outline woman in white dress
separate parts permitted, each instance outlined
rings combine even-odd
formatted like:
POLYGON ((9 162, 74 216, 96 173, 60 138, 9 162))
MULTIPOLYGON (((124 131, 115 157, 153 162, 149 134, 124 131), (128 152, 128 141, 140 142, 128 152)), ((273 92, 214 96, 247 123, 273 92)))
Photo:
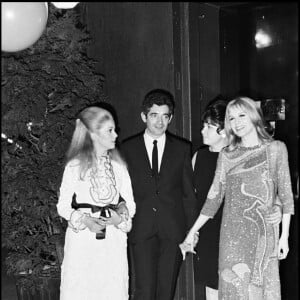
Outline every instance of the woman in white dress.
POLYGON ((69 222, 65 237, 64 256, 61 271, 60 300, 128 300, 128 286, 127 233, 131 228, 131 220, 135 213, 135 206, 130 178, 125 164, 115 147, 117 135, 115 131, 115 124, 112 114, 104 107, 92 106, 83 110, 76 121, 76 126, 67 155, 67 161, 62 180, 57 208, 59 214, 69 222), (109 213, 106 217, 102 217, 104 212, 109 213), (126 200, 120 202, 120 198, 126 200))

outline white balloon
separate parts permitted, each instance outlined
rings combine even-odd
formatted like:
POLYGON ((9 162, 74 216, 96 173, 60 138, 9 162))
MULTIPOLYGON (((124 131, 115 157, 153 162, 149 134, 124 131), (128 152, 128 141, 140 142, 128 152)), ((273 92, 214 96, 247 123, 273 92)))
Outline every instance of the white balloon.
POLYGON ((48 15, 48 6, 46 2, 1 2, 1 45, 2 51, 11 52, 21 51, 33 45, 40 37, 42 35, 47 23, 48 15))
POLYGON ((79 2, 51 2, 56 8, 63 9, 70 9, 75 7, 79 2))

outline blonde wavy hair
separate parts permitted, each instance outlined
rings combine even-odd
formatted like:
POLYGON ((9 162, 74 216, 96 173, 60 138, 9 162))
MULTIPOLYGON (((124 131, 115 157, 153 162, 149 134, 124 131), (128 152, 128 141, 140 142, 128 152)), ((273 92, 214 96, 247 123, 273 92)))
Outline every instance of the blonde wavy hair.
MULTIPOLYGON (((81 111, 76 121, 76 125, 69 148, 66 154, 66 164, 70 161, 74 159, 78 159, 80 163, 80 178, 83 179, 88 169, 89 169, 96 165, 96 157, 93 142, 90 133, 94 131, 95 126, 100 127, 107 121, 110 120, 115 121, 111 113, 107 110, 103 108, 95 106, 91 106, 81 111)), ((108 154, 112 160, 119 162, 121 164, 126 165, 125 161, 121 158, 119 151, 115 148, 108 150, 108 154)))
POLYGON ((266 124, 261 108, 257 105, 255 101, 248 97, 237 97, 229 102, 226 109, 225 118, 225 131, 227 136, 229 140, 229 150, 235 149, 241 142, 241 138, 235 135, 230 125, 229 118, 230 111, 234 108, 238 108, 247 113, 251 121, 255 127, 258 135, 259 140, 264 143, 273 140, 272 136, 267 132, 266 128, 266 124))

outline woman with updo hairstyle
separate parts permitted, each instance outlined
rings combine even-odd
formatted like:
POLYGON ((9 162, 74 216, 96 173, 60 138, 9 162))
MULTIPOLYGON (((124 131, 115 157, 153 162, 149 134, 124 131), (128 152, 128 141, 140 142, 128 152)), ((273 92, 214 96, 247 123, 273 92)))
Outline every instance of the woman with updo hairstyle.
POLYGON ((68 227, 66 231, 64 251, 64 257, 61 268, 61 276, 60 299, 65 300, 87 299, 91 300, 108 299, 128 300, 128 294, 127 232, 131 229, 132 219, 135 213, 135 207, 130 179, 125 162, 121 158, 118 151, 115 147, 117 136, 115 129, 115 121, 111 112, 103 105, 95 105, 83 109, 76 120, 76 125, 69 148, 66 155, 66 164, 60 188, 57 209, 59 215, 68 221, 68 227))

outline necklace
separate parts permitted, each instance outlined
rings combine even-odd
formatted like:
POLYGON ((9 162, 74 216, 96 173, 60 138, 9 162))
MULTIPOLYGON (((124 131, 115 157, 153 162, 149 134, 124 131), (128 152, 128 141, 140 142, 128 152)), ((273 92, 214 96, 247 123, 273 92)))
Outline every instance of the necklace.
POLYGON ((250 146, 248 147, 240 145, 236 147, 239 149, 242 150, 252 150, 259 149, 262 145, 263 144, 258 144, 254 146, 250 146))

